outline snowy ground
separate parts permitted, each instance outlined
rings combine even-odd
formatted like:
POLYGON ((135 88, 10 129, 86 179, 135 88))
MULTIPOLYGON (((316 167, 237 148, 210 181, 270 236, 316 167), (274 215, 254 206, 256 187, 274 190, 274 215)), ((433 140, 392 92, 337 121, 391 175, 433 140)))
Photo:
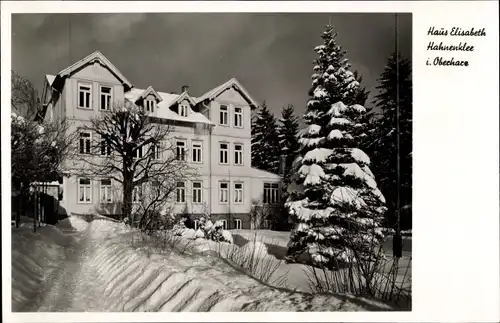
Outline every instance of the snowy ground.
MULTIPOLYGON (((249 241, 260 241, 266 245, 268 253, 280 260, 284 259, 286 252, 290 236, 290 232, 283 232, 267 230, 232 230, 233 240, 236 245, 243 245, 249 241)), ((308 292, 312 292, 308 276, 311 268, 303 264, 292 263, 287 264, 283 261, 281 261, 278 269, 273 276, 280 277, 286 276, 286 283, 288 288, 301 291, 308 292)), ((403 286, 411 295, 411 277, 412 273, 411 266, 411 249, 412 243, 411 238, 404 238, 403 247, 403 256, 399 262, 399 268, 396 281, 399 286, 403 286)), ((382 246, 389 260, 392 256, 392 240, 388 239, 382 246)), ((392 262, 389 261, 385 266, 384 274, 389 274, 392 262)))
MULTIPOLYGON (((389 306, 375 301, 347 295, 322 294, 316 295, 271 287, 250 277, 227 262, 206 252, 214 249, 214 243, 199 239, 182 254, 175 252, 155 252, 155 248, 141 240, 139 234, 121 224, 106 220, 95 220, 89 223, 79 218, 71 217, 56 225, 39 228, 33 233, 29 220, 18 229, 12 228, 12 311, 19 311, 233 311, 345 311, 392 310, 389 306)), ((224 248, 239 248, 224 243, 224 248)))

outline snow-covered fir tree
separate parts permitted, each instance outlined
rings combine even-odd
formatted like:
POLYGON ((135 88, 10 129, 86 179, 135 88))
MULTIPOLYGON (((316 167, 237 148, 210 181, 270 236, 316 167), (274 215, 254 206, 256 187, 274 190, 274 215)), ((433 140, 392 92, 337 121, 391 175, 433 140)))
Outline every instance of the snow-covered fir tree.
POLYGON ((337 267, 339 263, 372 258, 376 252, 375 246, 383 239, 382 226, 385 200, 378 188, 369 167, 370 159, 358 146, 359 138, 363 137, 364 125, 359 123, 367 109, 355 102, 359 97, 359 85, 354 74, 349 70, 350 65, 344 56, 345 52, 337 42, 336 35, 331 25, 327 25, 326 30, 322 35, 323 43, 315 48, 318 57, 315 62, 312 86, 306 112, 304 116, 307 126, 299 132, 300 153, 295 162, 297 172, 294 176, 294 181, 288 188, 290 195, 287 205, 295 225, 289 246, 288 259, 293 259, 305 251, 309 252, 315 262, 329 268, 337 267))
POLYGON ((382 115, 373 121, 373 130, 368 137, 366 147, 372 157, 373 165, 372 170, 377 176, 380 189, 387 199, 388 215, 388 226, 395 227, 398 202, 398 190, 399 192, 399 205, 401 213, 401 228, 405 230, 411 228, 412 180, 412 89, 411 64, 407 59, 403 58, 398 54, 394 53, 389 57, 388 62, 379 79, 380 84, 377 88, 380 93, 374 97, 374 105, 380 109, 382 115), (399 146, 397 135, 397 108, 399 104, 399 146), (397 183, 398 171, 397 162, 398 154, 400 159, 399 175, 400 183, 399 188, 397 183))
POLYGON ((278 173, 279 169, 280 150, 279 146, 276 119, 272 113, 269 110, 264 102, 257 111, 257 115, 252 120, 252 125, 251 132, 252 136, 251 145, 251 156, 252 166, 262 170, 278 173))
POLYGON ((283 170, 284 180, 286 185, 289 181, 290 176, 293 172, 292 165, 298 154, 299 146, 297 136, 299 125, 298 117, 294 113, 294 108, 292 104, 282 109, 281 116, 279 120, 278 129, 279 145, 280 145, 283 170))

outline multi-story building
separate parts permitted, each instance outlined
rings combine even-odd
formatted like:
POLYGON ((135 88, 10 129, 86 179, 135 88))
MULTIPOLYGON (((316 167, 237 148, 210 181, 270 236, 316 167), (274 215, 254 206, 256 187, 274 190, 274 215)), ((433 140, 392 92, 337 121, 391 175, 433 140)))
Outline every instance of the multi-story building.
MULTIPOLYGON (((174 204, 174 213, 190 213, 196 221, 196 215, 210 213, 214 220, 222 220, 228 229, 251 227, 250 215, 255 199, 270 205, 279 203, 280 176, 251 167, 251 111, 258 105, 241 84, 234 78, 198 97, 191 96, 187 87, 182 87, 179 93, 164 93, 150 86, 146 89, 136 89, 127 79, 103 54, 97 51, 54 75, 46 75, 42 99, 43 109, 42 115, 45 119, 64 118, 70 123, 73 130, 78 129, 92 118, 106 112, 112 104, 124 104, 126 100, 146 109, 151 115, 169 124, 172 138, 179 149, 184 150, 191 166, 197 168, 199 175, 193 180, 178 183, 174 204)), ((69 172, 62 180, 63 194, 61 205, 68 214, 109 213, 113 210, 120 212, 118 207, 113 208, 119 201, 112 193, 118 184, 107 178, 90 178, 69 172)), ((90 153, 89 144, 93 134, 84 131, 79 134, 79 153, 90 153)))

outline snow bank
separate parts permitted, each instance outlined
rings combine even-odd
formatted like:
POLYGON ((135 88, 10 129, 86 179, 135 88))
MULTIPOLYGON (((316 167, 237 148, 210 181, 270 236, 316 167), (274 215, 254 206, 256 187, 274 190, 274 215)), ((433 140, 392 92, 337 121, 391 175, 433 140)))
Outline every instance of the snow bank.
MULTIPOLYGON (((313 296, 309 294, 284 292, 261 284, 237 271, 223 262, 214 260, 208 261, 204 258, 196 258, 173 254, 167 256, 142 254, 120 242, 119 237, 96 243, 95 255, 91 259, 90 265, 95 268, 97 285, 102 287, 102 308, 108 311, 256 311, 293 311, 308 310, 315 311, 364 310, 375 305, 371 302, 357 298, 355 303, 349 301, 349 296, 313 296)), ((267 258, 267 250, 263 244, 259 249, 259 243, 251 243, 246 249, 266 250, 259 255, 267 258)), ((376 308, 382 310, 389 310, 388 306, 377 303, 376 308)), ((221 245, 234 246, 226 243, 221 245)))
MULTIPOLYGON (((13 229, 13 268, 12 283, 13 310, 21 310, 33 297, 46 277, 58 267, 65 268, 64 248, 76 248, 82 251, 82 256, 78 262, 85 274, 93 279, 86 279, 85 293, 68 293, 68 297, 72 298, 68 304, 77 304, 92 311, 133 312, 158 311, 341 311, 391 310, 390 307, 381 303, 344 295, 318 295, 280 290, 262 284, 219 259, 174 253, 160 254, 134 247, 130 242, 130 238, 139 233, 123 224, 105 220, 95 220, 87 224, 85 229, 70 234, 79 236, 77 240, 53 227, 41 228, 36 234, 27 229, 13 229), (97 302, 91 305, 87 304, 87 295, 97 295, 97 302)), ((257 251, 261 257, 269 257, 265 245, 251 242, 242 249, 257 251)), ((197 239, 193 242, 206 245, 215 244, 229 248, 238 248, 231 244, 197 239)), ((83 223, 70 218, 75 223, 83 228, 83 223)))
POLYGON ((264 243, 257 241, 249 241, 242 247, 240 252, 248 257, 263 258, 270 256, 267 249, 266 245, 264 243))
POLYGON ((12 311, 21 311, 26 307, 39 291, 47 277, 51 274, 64 259, 64 248, 70 246, 73 241, 72 237, 63 234, 60 230, 50 224, 37 229, 36 234, 29 226, 12 229, 12 311))

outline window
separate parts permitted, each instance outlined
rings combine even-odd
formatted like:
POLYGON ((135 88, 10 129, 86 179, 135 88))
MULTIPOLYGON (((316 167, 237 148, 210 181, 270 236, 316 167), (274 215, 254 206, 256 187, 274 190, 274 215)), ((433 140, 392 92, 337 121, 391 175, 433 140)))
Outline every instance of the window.
POLYGON ((221 204, 229 203, 228 202, 228 198, 229 192, 228 188, 229 184, 226 182, 220 182, 219 187, 220 185, 219 200, 221 204))
POLYGON ((279 201, 279 184, 275 183, 264 183, 263 203, 268 204, 277 204, 279 201))
POLYGON ((228 106, 226 105, 220 105, 219 112, 219 124, 222 125, 228 125, 228 106))
POLYGON ((78 107, 81 108, 87 109, 91 109, 91 85, 89 84, 78 84, 78 107))
POLYGON ((223 230, 227 230, 227 220, 223 219, 219 221, 223 222, 222 223, 223 227, 222 226, 223 230))
POLYGON ((194 220, 194 230, 198 230, 199 228, 199 220, 194 220))
POLYGON ((242 223, 243 222, 239 219, 235 219, 234 221, 235 225, 234 228, 237 229, 241 229, 242 223))
POLYGON ((106 139, 101 139, 100 148, 101 148, 100 151, 101 156, 110 155, 111 155, 111 147, 109 143, 106 139))
POLYGON ((176 159, 179 160, 185 160, 186 154, 186 143, 183 141, 177 141, 176 144, 176 159))
POLYGON ((140 147, 136 147, 134 151, 133 149, 133 158, 142 158, 143 156, 143 146, 138 146, 140 147))
POLYGON ((91 154, 91 133, 87 131, 81 131, 79 135, 79 153, 82 154, 91 154))
POLYGON ((234 202, 237 203, 243 203, 243 183, 234 183, 234 202))
POLYGON ((179 112, 178 110, 179 115, 183 117, 187 117, 188 115, 188 105, 184 103, 180 103, 182 104, 179 104, 179 112))
POLYGON ((100 89, 100 109, 103 110, 110 110, 111 106, 112 98, 112 89, 111 87, 101 86, 100 89))
POLYGON ((242 108, 240 107, 235 107, 234 110, 234 126, 240 128, 244 127, 243 126, 242 120, 243 118, 242 108))
POLYGON ((202 201, 202 182, 193 182, 192 187, 192 191, 193 203, 201 203, 202 201))
POLYGON ((149 100, 145 100, 145 103, 146 111, 149 112, 153 113, 154 112, 155 104, 156 103, 155 100, 147 99, 149 100))
POLYGON ((237 165, 243 165, 243 145, 239 144, 235 144, 234 147, 234 164, 237 165))
POLYGON ((150 153, 151 159, 161 160, 161 152, 158 145, 152 144, 151 145, 150 149, 150 153))
POLYGON ((192 162, 197 163, 202 163, 202 142, 193 142, 192 145, 192 162))
POLYGON ((228 164, 228 144, 226 143, 220 143, 219 163, 222 164, 228 164))
POLYGON ((78 181, 78 198, 79 203, 90 203, 92 202, 91 195, 92 197, 91 180, 87 178, 86 178, 79 178, 78 181))
POLYGON ((142 186, 140 185, 133 187, 132 198, 132 202, 135 203, 139 203, 141 201, 142 191, 142 186))
POLYGON ((176 199, 177 203, 184 203, 185 201, 185 183, 183 182, 177 182, 176 189, 176 199))
POLYGON ((112 202, 111 185, 111 179, 101 179, 100 182, 100 202, 103 203, 110 203, 112 202))

